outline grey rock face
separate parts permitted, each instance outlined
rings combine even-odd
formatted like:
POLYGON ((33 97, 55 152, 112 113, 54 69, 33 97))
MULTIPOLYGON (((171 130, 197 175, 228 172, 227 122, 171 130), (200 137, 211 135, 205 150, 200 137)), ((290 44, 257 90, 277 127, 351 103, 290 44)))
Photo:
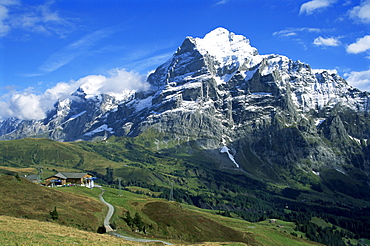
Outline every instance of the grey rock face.
MULTIPOLYGON (((114 135, 136 136, 149 131, 155 132, 158 137, 155 143, 159 149, 172 148, 188 142, 196 143, 197 149, 217 150, 224 146, 228 146, 242 168, 247 170, 252 159, 270 168, 294 165, 306 170, 324 167, 337 168, 344 172, 347 165, 354 163, 367 174, 369 169, 369 154, 367 142, 370 132, 368 116, 369 102, 369 94, 350 87, 345 80, 336 74, 312 70, 309 65, 278 55, 260 55, 245 37, 231 33, 225 29, 217 28, 202 39, 188 37, 169 60, 148 77, 148 81, 152 86, 150 90, 133 93, 121 102, 108 95, 98 95, 88 99, 81 89, 67 99, 57 102, 53 111, 49 112, 48 117, 41 121, 21 121, 13 119, 1 123, 0 130, 3 139, 11 139, 29 136, 43 136, 62 141, 102 139, 114 135)), ((230 162, 229 167, 236 167, 230 162)))

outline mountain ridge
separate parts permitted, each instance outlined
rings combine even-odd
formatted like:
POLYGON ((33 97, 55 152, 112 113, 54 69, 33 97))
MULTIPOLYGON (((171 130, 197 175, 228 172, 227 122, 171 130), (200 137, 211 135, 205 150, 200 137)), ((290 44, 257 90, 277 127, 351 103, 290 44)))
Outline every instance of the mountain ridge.
POLYGON ((147 132, 153 132, 156 137, 149 145, 159 149, 168 149, 188 143, 195 143, 186 150, 203 149, 217 162, 218 156, 226 153, 230 158, 226 166, 237 168, 238 165, 245 171, 254 173, 253 166, 248 159, 258 159, 260 163, 276 171, 276 167, 295 165, 309 171, 322 168, 335 168, 343 172, 352 168, 354 162, 368 176, 369 157, 367 143, 370 132, 369 121, 367 116, 369 109, 369 93, 354 88, 338 75, 323 71, 318 73, 307 64, 279 55, 259 55, 258 50, 250 45, 250 41, 242 35, 236 35, 224 28, 217 28, 201 38, 187 37, 171 58, 149 75, 147 81, 151 86, 148 90, 136 91, 125 91, 118 100, 114 95, 103 94, 97 95, 88 94, 89 86, 82 86, 68 98, 60 99, 44 120, 22 121, 15 119, 4 120, 0 124, 1 139, 13 139, 27 137, 45 137, 60 141, 95 140, 103 140, 113 135, 135 137, 147 132), (344 153, 338 156, 337 152, 344 153))

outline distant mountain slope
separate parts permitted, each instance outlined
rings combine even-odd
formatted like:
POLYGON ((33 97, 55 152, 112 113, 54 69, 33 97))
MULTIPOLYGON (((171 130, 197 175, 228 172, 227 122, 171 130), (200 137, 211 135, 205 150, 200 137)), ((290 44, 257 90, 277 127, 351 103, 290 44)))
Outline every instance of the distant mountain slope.
POLYGON ((69 97, 58 101, 45 119, 36 121, 22 121, 18 119, 8 119, 0 123, 1 139, 13 139, 27 137, 45 137, 60 141, 93 140, 103 140, 113 135, 136 137, 147 147, 169 154, 200 153, 201 159, 209 161, 216 168, 234 169, 246 173, 255 178, 261 178, 278 182, 287 182, 284 177, 290 176, 293 169, 298 169, 311 175, 320 175, 321 171, 332 169, 349 176, 359 182, 368 181, 370 172, 370 149, 368 143, 370 137, 369 104, 369 93, 361 91, 348 85, 346 81, 336 74, 311 69, 309 65, 298 61, 293 61, 286 56, 271 54, 261 56, 246 37, 232 33, 223 28, 217 28, 201 38, 187 37, 171 58, 150 74, 147 80, 152 87, 145 91, 125 91, 120 95, 94 95, 88 85, 83 85, 69 97))

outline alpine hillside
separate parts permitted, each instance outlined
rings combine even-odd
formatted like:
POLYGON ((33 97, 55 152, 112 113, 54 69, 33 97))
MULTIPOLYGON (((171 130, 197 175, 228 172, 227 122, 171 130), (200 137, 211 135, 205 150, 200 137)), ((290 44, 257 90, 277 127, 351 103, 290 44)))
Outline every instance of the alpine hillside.
POLYGON ((278 173, 282 170, 288 171, 293 167, 317 176, 324 169, 334 169, 341 173, 356 177, 361 180, 367 180, 370 173, 370 159, 368 141, 370 133, 370 122, 368 118, 369 104, 369 94, 352 87, 339 75, 312 69, 309 65, 281 55, 260 55, 247 38, 233 33, 223 28, 217 28, 201 38, 187 37, 170 59, 159 67, 147 78, 150 88, 144 91, 123 91, 120 95, 107 94, 95 95, 90 93, 92 85, 84 84, 73 94, 56 102, 53 110, 49 111, 46 118, 41 120, 23 120, 12 118, 0 122, 1 140, 8 140, 29 137, 44 137, 59 141, 96 140, 104 140, 113 135, 134 137, 145 136, 146 146, 159 150, 173 152, 185 151, 189 153, 200 150, 203 156, 211 159, 217 168, 237 169, 254 177, 281 181, 278 173))

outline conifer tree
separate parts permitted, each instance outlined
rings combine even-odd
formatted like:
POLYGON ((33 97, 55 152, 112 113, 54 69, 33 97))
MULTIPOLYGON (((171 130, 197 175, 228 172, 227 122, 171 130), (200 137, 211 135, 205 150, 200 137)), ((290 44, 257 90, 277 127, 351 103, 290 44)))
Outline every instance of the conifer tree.
POLYGON ((131 216, 129 211, 127 211, 126 218, 127 219, 124 219, 129 227, 132 229, 134 225, 133 220, 133 218, 131 216))
POLYGON ((139 231, 143 231, 144 225, 144 224, 139 213, 137 213, 136 211, 135 216, 133 220, 134 225, 136 226, 139 231))
POLYGON ((58 218, 58 213, 56 207, 57 206, 55 206, 53 211, 50 212, 50 215, 53 220, 57 220, 58 218))

